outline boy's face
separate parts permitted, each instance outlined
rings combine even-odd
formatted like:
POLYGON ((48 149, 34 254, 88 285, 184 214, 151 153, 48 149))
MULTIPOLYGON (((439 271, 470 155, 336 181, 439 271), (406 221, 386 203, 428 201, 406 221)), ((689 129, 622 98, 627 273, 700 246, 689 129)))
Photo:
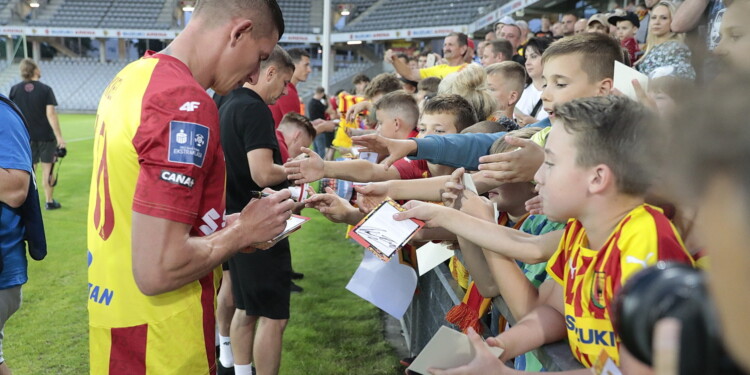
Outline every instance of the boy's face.
POLYGON ((390 111, 382 110, 376 110, 376 116, 378 121, 376 129, 379 134, 387 138, 393 139, 397 138, 397 130, 398 130, 396 117, 390 111))
POLYGON ((507 110, 510 104, 510 99, 511 91, 507 89, 505 78, 502 74, 496 73, 487 76, 487 84, 490 94, 496 101, 498 105, 498 110, 503 111, 507 110))
POLYGON ((454 134, 458 133, 457 129, 455 125, 456 121, 456 116, 452 114, 442 113, 437 114, 423 114, 421 117, 417 128, 419 132, 418 138, 423 138, 428 135, 437 135, 454 134))
POLYGON ((609 31, 609 26, 607 25, 603 25, 602 23, 598 22, 591 22, 591 23, 587 25, 587 27, 586 31, 590 33, 594 33, 594 32, 603 34, 608 35, 609 31))
POLYGON ((550 114, 550 118, 554 116, 554 106, 563 104, 575 99, 609 94, 609 90, 603 85, 603 81, 595 82, 591 81, 588 74, 582 69, 583 61, 583 56, 576 54, 571 54, 567 55, 562 55, 548 59, 543 66, 543 73, 542 78, 544 88, 541 97, 543 101, 543 108, 550 114))
POLYGON ((577 155, 573 136, 565 130, 563 124, 556 120, 552 120, 552 127, 545 148, 545 161, 534 176, 542 203, 544 213, 555 221, 565 222, 568 218, 577 218, 588 193, 588 175, 587 170, 577 165, 576 161, 577 155))
POLYGON ((750 4, 744 1, 735 1, 729 7, 722 20, 720 33, 721 38, 714 52, 723 58, 725 62, 735 69, 744 72, 750 72, 750 24, 747 23, 747 19, 750 15, 750 4))
POLYGON ((535 195, 534 190, 534 185, 527 182, 521 182, 519 183, 506 183, 489 191, 488 194, 490 201, 497 204, 498 210, 501 212, 512 212, 525 209, 525 202, 530 199, 535 195))
POLYGON ((622 20, 617 22, 617 36, 619 40, 623 40, 634 37, 638 29, 638 28, 634 26, 632 22, 627 20, 622 20))

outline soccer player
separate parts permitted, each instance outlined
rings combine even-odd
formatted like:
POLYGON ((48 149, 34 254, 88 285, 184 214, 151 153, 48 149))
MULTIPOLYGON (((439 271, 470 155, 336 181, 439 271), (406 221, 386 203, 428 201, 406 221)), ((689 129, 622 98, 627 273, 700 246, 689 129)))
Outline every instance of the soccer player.
POLYGON ((238 214, 225 217, 225 167, 220 142, 218 110, 205 90, 210 87, 220 94, 225 94, 247 82, 257 82, 260 61, 268 57, 284 31, 284 23, 280 9, 275 0, 201 0, 196 6, 192 20, 166 49, 158 53, 152 52, 120 71, 105 90, 98 110, 95 134, 94 159, 88 219, 88 250, 90 369, 96 374, 216 374, 214 300, 221 270, 218 266, 238 251, 253 251, 253 244, 269 241, 283 231, 293 204, 287 191, 250 203, 238 214))

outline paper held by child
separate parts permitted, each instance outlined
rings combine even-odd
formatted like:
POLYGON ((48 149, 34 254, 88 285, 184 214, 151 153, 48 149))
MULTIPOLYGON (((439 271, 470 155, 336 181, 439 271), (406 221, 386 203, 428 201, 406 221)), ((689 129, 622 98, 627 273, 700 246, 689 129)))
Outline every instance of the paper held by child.
POLYGON ((647 90, 649 79, 646 75, 622 63, 615 61, 613 87, 618 90, 624 95, 632 99, 637 101, 638 98, 632 83, 634 79, 638 81, 645 92, 647 90))
POLYGON ((467 172, 463 172, 462 184, 464 185, 465 189, 471 191, 476 194, 478 194, 478 192, 475 183, 474 183, 472 175, 467 172))
POLYGON ((421 276, 433 269, 448 259, 449 259, 456 253, 452 250, 448 249, 448 246, 441 243, 428 242, 428 243, 418 248, 416 252, 417 256, 417 261, 419 276, 421 276))
POLYGON ((415 219, 400 221, 393 220, 393 215, 404 210, 401 206, 391 199, 387 198, 366 216, 350 231, 349 235, 356 241, 384 261, 388 261, 391 256, 408 242, 416 232, 424 226, 424 223, 415 219))
MULTIPOLYGON (((429 374, 428 368, 446 369, 458 367, 468 364, 475 356, 475 350, 470 341, 468 336, 445 326, 441 326, 437 332, 430 340, 424 348, 407 369, 422 374, 429 374)), ((498 357, 504 352, 501 348, 486 346, 494 356, 498 357)))

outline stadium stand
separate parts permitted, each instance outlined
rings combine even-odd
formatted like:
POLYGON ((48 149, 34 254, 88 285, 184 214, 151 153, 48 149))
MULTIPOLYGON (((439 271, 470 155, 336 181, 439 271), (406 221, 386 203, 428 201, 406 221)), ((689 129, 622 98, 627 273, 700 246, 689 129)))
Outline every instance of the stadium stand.
MULTIPOLYGON (((66 112, 95 112, 102 93, 110 81, 127 63, 125 62, 107 63, 103 64, 92 58, 75 59, 63 57, 50 61, 40 61, 39 65, 42 72, 42 77, 40 81, 50 86, 54 90, 58 104, 58 110, 66 112)), ((7 67, 0 76, 0 89, 3 94, 7 95, 13 85, 21 81, 17 63, 7 67)))
POLYGON ((62 4, 53 9, 47 14, 42 14, 37 18, 29 20, 29 25, 36 26, 77 27, 100 28, 155 29, 168 29, 172 27, 171 18, 171 9, 172 2, 160 0, 65 0, 62 4))
POLYGON ((354 19, 343 31, 362 31, 428 27, 467 24, 472 22, 483 15, 482 10, 487 10, 496 5, 497 1, 493 0, 449 0, 415 1, 406 2, 401 0, 381 0, 383 3, 376 4, 374 9, 363 18, 354 19))
POLYGON ((286 25, 286 32, 293 33, 310 33, 311 31, 310 19, 311 15, 311 0, 282 0, 278 2, 283 12, 286 25))

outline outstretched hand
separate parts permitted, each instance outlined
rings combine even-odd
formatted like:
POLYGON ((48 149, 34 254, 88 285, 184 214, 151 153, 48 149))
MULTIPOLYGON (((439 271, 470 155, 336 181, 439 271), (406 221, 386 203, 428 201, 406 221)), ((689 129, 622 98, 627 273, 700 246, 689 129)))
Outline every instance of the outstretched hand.
POLYGON ((404 204, 405 211, 394 214, 394 219, 397 221, 402 221, 412 218, 424 221, 427 227, 441 227, 441 218, 450 214, 450 208, 449 208, 435 204, 412 200, 404 204))
POLYGON ((355 185, 354 189, 357 194, 356 203, 362 213, 366 214, 370 212, 387 198, 389 193, 388 188, 388 181, 383 182, 373 183, 366 185, 355 185))
POLYGON ((501 183, 507 183, 528 182, 533 181, 536 172, 542 164, 544 160, 544 149, 531 140, 506 135, 505 140, 509 145, 519 147, 519 148, 512 151, 489 155, 484 156, 479 159, 480 164, 479 169, 484 177, 492 178, 501 183))
POLYGON ((301 158, 292 160, 283 165, 288 179, 295 181, 295 184, 301 185, 319 180, 324 177, 324 161, 319 155, 309 148, 303 147, 300 150, 309 157, 305 158, 301 158))
POLYGON ((305 207, 316 209, 328 219, 333 222, 339 223, 356 224, 363 215, 359 214, 358 210, 352 206, 349 202, 335 194, 334 190, 329 187, 325 187, 326 194, 314 194, 305 201, 305 207))
POLYGON ((370 134, 368 135, 352 137, 353 143, 360 146, 365 147, 359 152, 374 152, 380 155, 389 155, 381 162, 386 170, 398 160, 417 151, 417 145, 415 141, 411 140, 399 140, 386 138, 378 134, 370 134))

